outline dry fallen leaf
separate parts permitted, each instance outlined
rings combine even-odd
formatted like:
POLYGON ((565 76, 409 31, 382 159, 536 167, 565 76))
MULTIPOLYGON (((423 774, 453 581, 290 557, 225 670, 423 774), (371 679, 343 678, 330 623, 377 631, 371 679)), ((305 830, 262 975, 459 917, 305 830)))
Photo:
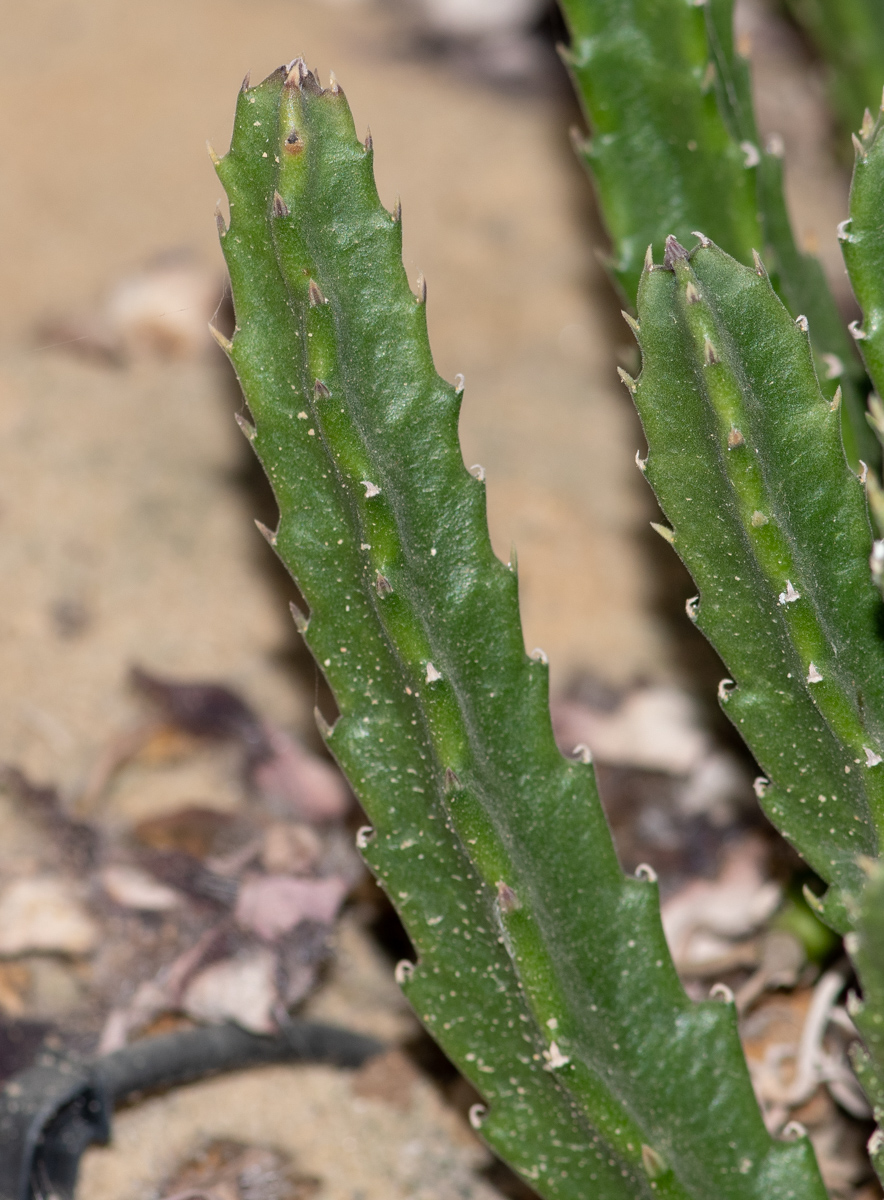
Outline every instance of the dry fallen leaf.
POLYGON ((49 876, 18 879, 5 887, 0 895, 0 955, 9 957, 36 952, 83 956, 93 952, 100 935, 99 928, 78 898, 73 887, 61 879, 49 876))
POLYGON ((715 880, 694 879, 666 900, 661 909, 663 925, 669 947, 677 966, 695 966, 703 961, 726 955, 734 940, 745 937, 761 926, 775 911, 781 899, 781 890, 778 884, 766 878, 762 868, 767 848, 758 838, 748 836, 729 848, 718 876, 715 880))
POLYGON ((351 805, 351 796, 344 778, 334 766, 306 750, 281 729, 266 722, 264 727, 265 737, 271 755, 255 764, 252 775, 255 785, 267 800, 284 805, 299 819, 311 822, 324 822, 338 820, 345 816, 351 805))
POLYGON ((236 920, 241 927, 251 931, 267 941, 271 941, 287 933, 302 921, 308 920, 323 924, 332 924, 349 889, 347 881, 335 876, 322 879, 297 879, 290 876, 257 876, 244 880, 240 887, 235 908, 236 920))
POLYGON ((275 953, 265 947, 256 947, 239 955, 216 962, 197 973, 186 988, 181 1003, 182 1010, 195 1019, 211 1022, 234 1021, 247 1030, 257 1033, 271 1033, 278 1027, 273 1015, 279 1001, 276 982, 277 970, 275 953))
POLYGON ((178 891, 159 882, 145 871, 133 866, 119 864, 106 866, 98 875, 108 896, 118 905, 138 911, 151 912, 168 911, 177 907, 183 902, 183 897, 178 891))

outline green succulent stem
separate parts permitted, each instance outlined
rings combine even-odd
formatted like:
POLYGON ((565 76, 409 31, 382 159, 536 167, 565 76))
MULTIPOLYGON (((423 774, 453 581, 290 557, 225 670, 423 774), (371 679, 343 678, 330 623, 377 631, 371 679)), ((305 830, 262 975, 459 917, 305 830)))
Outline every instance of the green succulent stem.
POLYGON ((866 378, 817 259, 798 249, 785 205, 781 149, 762 145, 755 120, 748 62, 734 49, 732 0, 712 0, 700 6, 676 0, 560 0, 573 39, 566 58, 593 134, 578 150, 593 176, 603 218, 614 246, 610 269, 630 307, 635 305, 647 246, 659 261, 668 235, 687 245, 697 230, 745 265, 752 265, 754 251, 763 253, 773 286, 793 315, 807 319, 822 389, 830 400, 841 387, 845 446, 850 462, 877 465, 881 452, 865 421, 866 378))
POLYGON ((382 208, 374 185, 371 144, 359 142, 345 98, 335 83, 325 90, 298 60, 239 96, 231 150, 217 165, 230 202, 230 226, 221 233, 233 288, 237 329, 229 349, 255 423, 242 423, 274 486, 281 517, 269 540, 292 573, 310 610, 298 625, 336 695, 340 716, 326 736, 373 824, 359 836, 364 855, 402 917, 418 957, 397 971, 406 994, 434 1037, 484 1096, 489 1111, 473 1115, 485 1139, 545 1196, 607 1200, 657 1196, 733 1200, 822 1200, 824 1192, 808 1141, 781 1144, 767 1134, 752 1092, 731 1005, 687 1000, 665 945, 655 882, 622 876, 588 762, 562 757, 552 737, 546 661, 525 654, 514 570, 494 557, 487 530, 484 484, 465 469, 456 432, 462 395, 435 372, 427 338, 425 286, 410 289, 401 261, 401 218, 382 208))
MULTIPOLYGON (((650 447, 645 473, 674 529, 670 538, 700 587, 690 613, 716 647, 732 676, 720 689, 721 703, 749 745, 766 775, 757 788, 766 813, 824 879, 850 894, 862 887, 857 855, 876 855, 884 822, 884 661, 879 629, 882 607, 867 570, 872 538, 862 483, 845 461, 838 410, 819 390, 805 323, 791 320, 757 259, 755 269, 742 266, 707 240, 689 254, 672 238, 663 265, 646 269, 639 294, 639 337, 643 358, 642 375, 632 389, 650 447)), ((831 899, 833 920, 842 907, 836 890, 831 899)))

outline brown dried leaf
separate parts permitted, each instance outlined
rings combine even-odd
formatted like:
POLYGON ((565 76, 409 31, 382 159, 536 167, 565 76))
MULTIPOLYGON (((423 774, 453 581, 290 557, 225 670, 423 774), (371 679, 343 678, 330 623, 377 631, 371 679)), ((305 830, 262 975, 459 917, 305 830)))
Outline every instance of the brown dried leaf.
POLYGON ((333 922, 349 890, 349 883, 337 876, 321 879, 300 879, 278 875, 255 877, 245 880, 240 887, 235 910, 236 920, 242 928, 252 931, 265 940, 271 941, 287 933, 301 922, 308 920, 327 925, 333 922))

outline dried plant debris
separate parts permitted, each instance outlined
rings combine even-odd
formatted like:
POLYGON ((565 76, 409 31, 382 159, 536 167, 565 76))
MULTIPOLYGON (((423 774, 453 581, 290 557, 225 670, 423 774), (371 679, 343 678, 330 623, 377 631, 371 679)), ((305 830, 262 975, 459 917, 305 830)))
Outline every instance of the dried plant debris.
POLYGON ((97 755, 84 789, 65 800, 53 786, 35 784, 13 765, 1 769, 0 784, 27 823, 40 829, 33 856, 10 856, 0 867, 0 1021, 16 1022, 48 1015, 102 1053, 119 1048, 134 1037, 181 1022, 235 1021, 252 1032, 271 1032, 313 991, 331 954, 333 927, 349 893, 366 875, 344 820, 352 799, 335 766, 300 747, 292 737, 263 719, 231 688, 212 682, 171 681, 138 669, 132 679, 150 710, 148 718, 115 736, 97 755), (211 796, 170 809, 162 787, 150 788, 170 769, 207 759, 239 779, 220 808, 211 796), (121 784, 149 798, 135 806, 139 820, 114 807, 121 784))
POLYGON ((0 789, 11 797, 24 815, 38 824, 49 835, 44 844, 44 852, 51 851, 54 864, 79 873, 93 864, 98 853, 100 834, 95 828, 71 815, 65 806, 57 789, 51 785, 33 783, 17 766, 0 764, 0 789))
POLYGON ((121 364, 149 359, 182 360, 205 357, 214 347, 206 327, 224 299, 224 283, 214 271, 208 271, 182 252, 171 251, 116 282, 92 312, 45 320, 38 331, 39 344, 44 347, 56 346, 68 352, 110 363, 121 364))
POLYGON ((251 1146, 227 1139, 216 1139, 200 1149, 166 1184, 161 1193, 161 1200, 311 1200, 320 1190, 321 1180, 297 1172, 290 1160, 280 1151, 269 1147, 251 1146))

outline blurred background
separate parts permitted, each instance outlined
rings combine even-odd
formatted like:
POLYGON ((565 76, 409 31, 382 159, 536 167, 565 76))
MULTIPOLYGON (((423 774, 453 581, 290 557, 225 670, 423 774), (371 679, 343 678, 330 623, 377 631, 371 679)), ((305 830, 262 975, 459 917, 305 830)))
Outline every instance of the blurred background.
MULTIPOLYGON (((428 278, 430 333, 440 374, 467 379, 461 430, 465 461, 486 467, 491 538, 502 559, 517 551, 526 646, 547 652, 562 745, 592 744, 625 864, 666 860, 672 895, 692 876, 725 872, 752 913, 733 937, 748 938, 783 898, 751 826, 751 769, 709 704, 721 668, 683 614, 691 583, 649 526, 656 507, 633 462, 642 434, 615 367, 638 368, 636 349, 602 265, 606 241, 568 131, 583 124, 554 45, 566 35, 554 8, 540 0, 85 0, 35 0, 6 12, 0 76, 0 652, 0 917, 20 932, 0 948, 0 1075, 20 1068, 48 1035, 84 1054, 178 1022, 234 1018, 255 1029, 271 1027, 276 1004, 298 1005, 411 1048, 354 1089, 329 1068, 272 1068, 158 1098, 121 1116, 114 1148, 89 1152, 80 1196, 95 1200, 160 1197, 197 1184, 220 1197, 450 1198, 529 1194, 488 1160, 461 1118, 471 1098, 433 1057, 389 979, 402 935, 352 858, 353 804, 325 768, 311 712, 329 701, 287 615, 292 589, 251 520, 273 523, 272 499, 232 419, 241 404, 229 368, 205 328, 231 321, 212 211, 222 195, 204 144, 226 151, 237 88, 299 54, 346 90, 361 135, 371 126, 379 190, 388 208, 402 198, 406 270, 428 278), (338 899, 311 897, 289 928, 307 983, 281 985, 282 942, 239 914, 239 940, 209 954, 200 985, 145 1010, 138 990, 225 920, 233 892, 192 889, 194 860, 242 890, 247 873, 341 883, 338 899), (268 1138, 278 1149, 276 1192, 217 1191, 268 1138), (329 929, 349 893, 333 964, 305 952, 304 921, 329 929), (230 692, 181 695, 174 686, 210 683, 230 692), (72 830, 92 848, 79 860, 64 839, 72 830)), ((845 213, 849 174, 826 99, 822 67, 773 0, 740 0, 737 32, 753 63, 760 128, 784 139, 788 196, 801 242, 819 253, 845 313, 851 304, 834 229, 845 213)), ((758 939, 731 969, 761 969, 758 939)), ((864 1179, 855 1162, 841 1196, 864 1179)))

